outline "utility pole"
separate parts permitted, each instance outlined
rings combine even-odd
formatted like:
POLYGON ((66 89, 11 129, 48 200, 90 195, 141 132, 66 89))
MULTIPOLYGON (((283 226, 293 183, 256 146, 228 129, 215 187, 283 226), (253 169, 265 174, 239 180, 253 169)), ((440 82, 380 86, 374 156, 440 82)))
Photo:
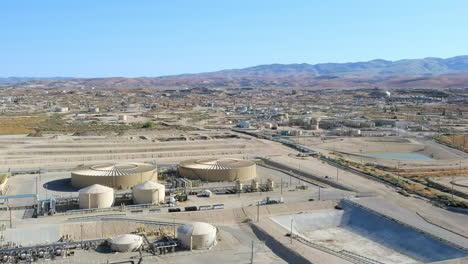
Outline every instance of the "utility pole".
POLYGON ((453 200, 454 198, 454 177, 452 177, 451 186, 451 196, 453 200))
POLYGON ((339 170, 337 166, 336 168, 336 179, 337 183, 339 179, 339 170))
POLYGON ((360 149, 360 156, 361 162, 359 163, 363 164, 363 158, 362 153, 362 149, 360 149))
POLYGON ((260 201, 258 201, 257 204, 257 224, 259 221, 260 207, 260 201))
POLYGON ((400 161, 397 161, 397 171, 398 175, 397 173, 398 177, 398 184, 400 181, 400 171, 399 173, 400 169, 400 161))
POLYGON ((9 212, 9 223, 11 229, 12 227, 12 216, 11 209, 9 205, 9 201, 7 198, 7 208, 9 212))
POLYGON ((318 199, 320 202, 321 198, 321 188, 322 187, 318 186, 318 199))
POLYGON ((81 221, 80 228, 80 236, 81 244, 81 248, 83 248, 83 224, 81 221))
POLYGON ((283 194, 283 180, 281 177, 280 191, 281 189, 280 193, 283 194))
POLYGON ((291 222, 290 233, 290 242, 292 245, 293 235, 293 220, 295 219, 291 218, 291 222))
POLYGON ((254 242, 252 239, 251 248, 251 256, 250 263, 253 264, 254 254, 254 242))

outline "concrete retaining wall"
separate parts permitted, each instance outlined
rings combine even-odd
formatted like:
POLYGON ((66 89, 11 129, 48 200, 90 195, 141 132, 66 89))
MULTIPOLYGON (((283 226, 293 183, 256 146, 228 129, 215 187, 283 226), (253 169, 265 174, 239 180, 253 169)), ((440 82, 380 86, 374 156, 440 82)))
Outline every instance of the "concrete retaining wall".
POLYGON ((424 262, 432 262, 465 257, 468 256, 468 253, 460 249, 454 247, 436 238, 418 231, 410 227, 397 222, 389 218, 373 213, 372 211, 361 208, 345 200, 340 203, 345 212, 341 221, 341 226, 353 232, 361 235, 404 254, 424 262))
POLYGON ((281 258, 288 263, 295 264, 314 264, 293 250, 287 247, 266 232, 261 228, 254 224, 250 224, 252 229, 257 238, 265 242, 266 245, 277 255, 281 258))
POLYGON ((332 228, 335 227, 340 226, 343 217, 344 211, 338 210, 328 210, 311 213, 306 213, 290 215, 285 215, 270 217, 273 221, 286 228, 286 229, 290 229, 291 221, 292 220, 293 233, 297 234, 301 234, 312 231, 320 229, 332 228))
POLYGON ((12 242, 26 246, 40 244, 50 243, 57 242, 61 236, 60 231, 60 227, 57 225, 36 225, 33 227, 22 227, 11 229, 7 229, 4 233, 5 238, 4 243, 8 242, 12 242))

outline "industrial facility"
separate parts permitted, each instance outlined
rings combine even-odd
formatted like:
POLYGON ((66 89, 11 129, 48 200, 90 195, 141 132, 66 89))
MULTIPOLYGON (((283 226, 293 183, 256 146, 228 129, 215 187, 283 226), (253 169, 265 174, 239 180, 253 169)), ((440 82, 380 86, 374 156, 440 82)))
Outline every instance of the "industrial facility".
POLYGON ((202 159, 182 161, 179 165, 179 173, 181 177, 192 179, 197 179, 207 181, 233 181, 250 179, 256 177, 256 165, 253 161, 246 160, 226 158, 224 159, 202 159))
POLYGON ((156 165, 145 163, 106 163, 102 164, 85 165, 75 168, 71 173, 71 182, 74 187, 79 188, 84 188, 94 184, 98 184, 110 187, 116 189, 127 189, 135 185, 151 180, 156 181, 157 179, 157 169, 156 165))

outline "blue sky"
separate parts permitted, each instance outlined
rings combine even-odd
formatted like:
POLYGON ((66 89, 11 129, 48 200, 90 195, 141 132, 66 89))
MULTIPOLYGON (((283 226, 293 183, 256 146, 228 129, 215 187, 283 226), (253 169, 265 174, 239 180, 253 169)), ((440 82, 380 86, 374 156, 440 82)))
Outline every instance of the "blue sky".
POLYGON ((468 54, 468 0, 328 0, 324 1, 312 0, 144 0, 41 1, 5 0, 0 2, 0 77, 15 76, 53 76, 98 77, 123 76, 132 77, 201 72, 275 63, 309 63, 363 61, 379 58, 394 60, 406 58, 445 57, 468 54))

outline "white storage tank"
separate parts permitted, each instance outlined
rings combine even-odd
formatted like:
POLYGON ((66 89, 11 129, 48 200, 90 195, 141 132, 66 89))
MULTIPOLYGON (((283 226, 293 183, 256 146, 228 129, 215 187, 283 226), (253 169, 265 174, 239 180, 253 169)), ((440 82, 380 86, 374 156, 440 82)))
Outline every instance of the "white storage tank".
POLYGON ((216 245, 216 241, 217 231, 215 227, 207 223, 201 222, 195 222, 187 224, 181 225, 177 230, 177 237, 183 246, 191 250, 194 249, 208 249, 216 245))
POLYGON ((110 240, 111 245, 111 249, 114 251, 121 252, 130 252, 135 251, 139 249, 143 243, 143 239, 141 236, 132 234, 123 234, 125 235, 120 235, 110 240))
POLYGON ((87 187, 79 190, 79 206, 81 209, 100 208, 106 208, 111 207, 114 201, 114 191, 112 188, 97 184, 92 185, 87 187))
POLYGON ((133 200, 134 204, 158 204, 164 201, 165 197, 165 186, 161 184, 157 183, 153 181, 147 181, 133 187, 132 191, 133 195, 133 200))
POLYGON ((123 121, 127 121, 127 115, 119 115, 118 118, 118 120, 123 121))
POLYGON ((252 179, 251 186, 252 191, 257 191, 259 188, 259 183, 258 181, 254 179, 253 181, 252 179))
POLYGON ((274 181, 270 179, 267 179, 267 190, 269 191, 273 191, 274 189, 274 181))
POLYGON ((236 183, 236 192, 242 192, 243 188, 243 185, 240 180, 237 180, 236 183))

